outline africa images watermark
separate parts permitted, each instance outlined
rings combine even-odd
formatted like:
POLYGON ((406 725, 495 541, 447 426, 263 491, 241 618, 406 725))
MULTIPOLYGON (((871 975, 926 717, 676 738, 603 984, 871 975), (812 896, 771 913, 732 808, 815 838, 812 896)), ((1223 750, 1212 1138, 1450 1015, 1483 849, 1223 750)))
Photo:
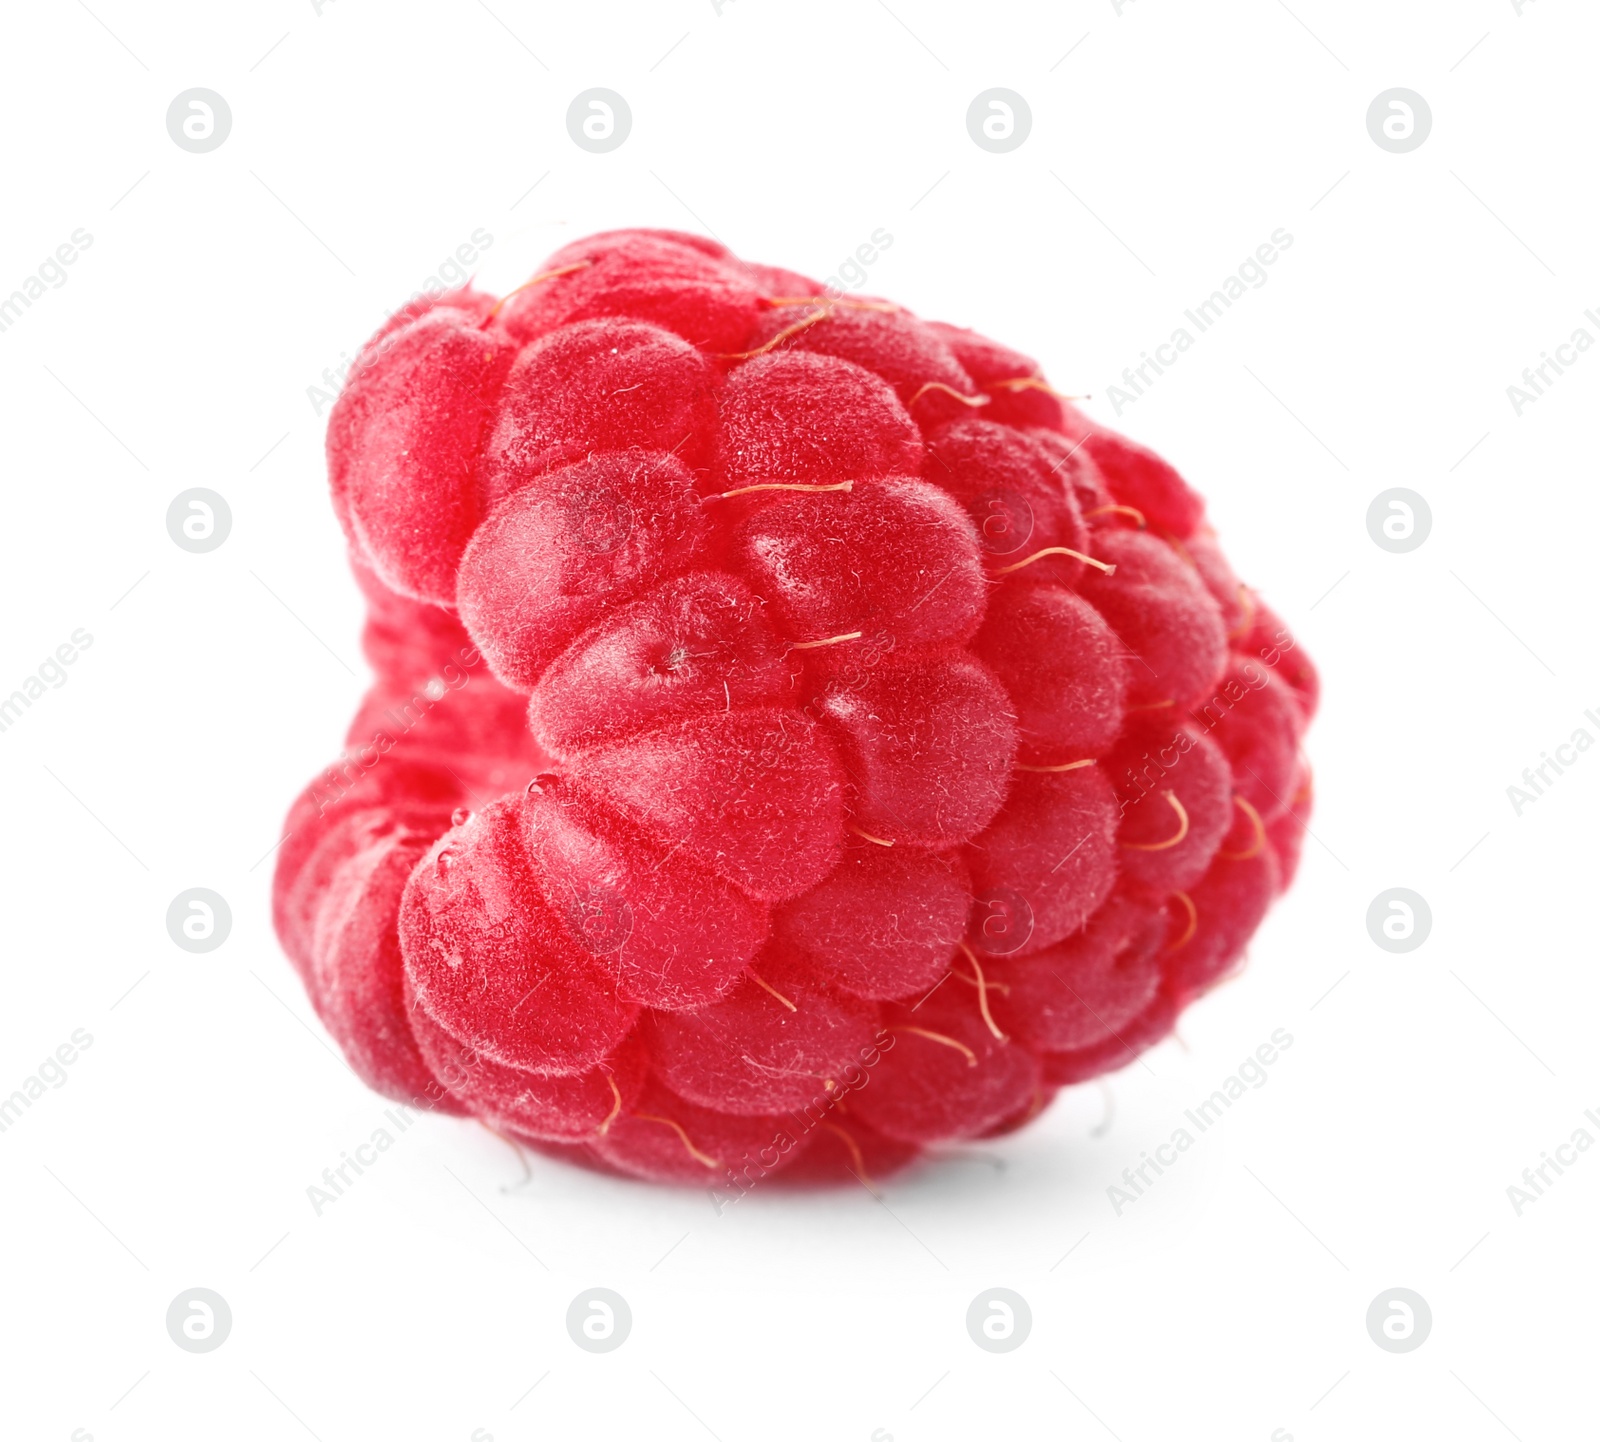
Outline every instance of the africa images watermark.
MULTIPOLYGON (((1595 1146, 1595 1136, 1587 1128, 1580 1126, 1573 1130, 1567 1140, 1555 1146, 1553 1156, 1550 1151, 1541 1152, 1542 1163, 1524 1169, 1521 1175, 1523 1185, 1511 1184, 1506 1189, 1506 1194, 1516 1216, 1520 1219, 1527 1207, 1542 1199, 1549 1188, 1586 1152, 1595 1146)), ((1584 1112, 1584 1119, 1600 1131, 1600 1113, 1591 1107, 1584 1112)))
POLYGON ((416 1123, 419 1112, 403 1104, 396 1104, 382 1114, 393 1127, 393 1131, 382 1124, 375 1128, 366 1141, 359 1143, 351 1150, 341 1151, 341 1162, 322 1171, 320 1182, 307 1185, 306 1194, 316 1216, 320 1217, 326 1208, 345 1195, 348 1189, 394 1145, 398 1137, 416 1123))
POLYGON ((885 227, 879 227, 872 232, 868 240, 860 244, 836 266, 835 271, 822 281, 822 290, 829 298, 840 299, 864 285, 867 278, 867 268, 875 264, 883 252, 892 247, 895 238, 885 227))
POLYGON ((1141 1162, 1124 1168, 1118 1181, 1108 1186, 1105 1192, 1115 1214, 1120 1217, 1127 1208, 1144 1196, 1160 1177, 1194 1146, 1199 1136, 1212 1128, 1248 1090, 1259 1090, 1270 1080, 1268 1071, 1294 1043, 1293 1035, 1280 1026, 1205 1099, 1183 1113, 1186 1124, 1176 1127, 1167 1141, 1156 1145, 1153 1154, 1141 1150, 1141 1162))
MULTIPOLYGON (((1575 728, 1568 740, 1555 746, 1553 755, 1548 751, 1541 751, 1542 761, 1536 766, 1524 768, 1521 777, 1522 785, 1512 784, 1507 786, 1506 791, 1515 815, 1520 817, 1526 807, 1544 796, 1546 792, 1595 742, 1595 736, 1583 726, 1575 728)), ((1585 719, 1600 731, 1600 716, 1593 708, 1584 712, 1585 719)))
POLYGON ((10 329, 33 304, 45 295, 47 285, 56 290, 65 285, 69 277, 66 268, 76 263, 81 253, 93 246, 94 236, 81 226, 72 232, 68 240, 57 246, 52 254, 44 259, 32 274, 27 275, 18 288, 0 302, 0 332, 10 329))
POLYGON ((1122 369, 1121 382, 1108 385, 1106 393, 1117 416, 1149 392, 1159 378, 1196 344, 1197 337, 1213 327, 1251 289, 1261 289, 1270 278, 1268 270, 1295 241, 1285 227, 1278 227, 1207 298, 1183 314, 1188 324, 1175 327, 1167 340, 1142 353, 1139 364, 1122 369))
POLYGON ((0 1133, 14 1127, 21 1116, 46 1094, 47 1088, 57 1090, 66 1085, 70 1075, 66 1069, 77 1061, 94 1043, 93 1035, 83 1028, 77 1028, 7 1097, 0 1101, 0 1133))
POLYGON ((383 1111, 383 1118, 390 1126, 377 1125, 365 1141, 341 1153, 341 1162, 323 1169, 320 1180, 305 1187, 306 1195, 316 1216, 320 1218, 326 1208, 343 1197, 359 1178, 393 1147, 398 1139, 415 1124, 420 1115, 431 1112, 466 1089, 472 1078, 481 1071, 488 1059, 481 1054, 462 1048, 447 1058, 430 1059, 429 1065, 434 1074, 426 1091, 407 1104, 397 1102, 383 1111))
POLYGON ((45 695, 47 689, 60 689, 69 680, 67 668, 76 663, 82 652, 92 647, 95 638, 84 627, 76 629, 9 695, 0 700, 0 732, 10 730, 28 709, 45 695))
MULTIPOLYGON (((1582 355, 1595 345, 1595 336, 1587 327, 1580 325, 1573 330, 1567 340, 1554 346, 1554 354, 1547 350, 1541 352, 1541 363, 1523 368, 1520 385, 1514 383, 1506 387, 1507 397, 1517 417, 1521 417, 1527 407, 1546 395, 1560 377, 1578 362, 1582 355)), ((1591 308, 1584 311, 1584 319, 1600 331, 1600 314, 1591 308)))

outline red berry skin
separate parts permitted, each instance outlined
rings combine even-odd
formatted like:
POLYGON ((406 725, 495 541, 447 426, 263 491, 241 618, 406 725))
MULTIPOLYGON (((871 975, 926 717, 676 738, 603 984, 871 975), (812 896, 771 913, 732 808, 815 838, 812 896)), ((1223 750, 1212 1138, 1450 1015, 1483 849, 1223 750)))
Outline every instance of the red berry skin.
POLYGON ((444 835, 413 871, 402 900, 399 930, 407 974, 418 1003, 448 1032, 498 1063, 553 1075, 569 1075, 593 1067, 622 1040, 638 1010, 614 996, 591 956, 571 940, 541 897, 523 841, 517 796, 493 803, 444 835))
POLYGON ((904 652, 961 645, 976 632, 982 617, 987 587, 973 524, 950 495, 917 479, 894 479, 856 488, 853 492, 786 496, 763 507, 738 529, 733 551, 749 584, 771 601, 778 626, 794 641, 806 644, 854 635, 875 646, 904 652))
POLYGON ((651 1076, 635 1103, 617 1116, 603 1134, 589 1144, 597 1157, 615 1170, 633 1177, 704 1188, 732 1186, 734 1178, 779 1171, 799 1153, 802 1127, 791 1117, 735 1115, 706 1109, 676 1095, 657 1078, 651 1076))
POLYGON ((935 330, 908 313, 892 307, 874 308, 884 303, 823 301, 814 307, 776 307, 760 315, 745 347, 752 350, 770 344, 786 331, 793 332, 777 344, 781 349, 829 355, 861 366, 891 384, 899 401, 925 430, 931 428, 939 407, 962 414, 970 407, 949 395, 952 390, 977 405, 983 400, 947 345, 935 330))
POLYGON ((477 652, 455 614, 440 606, 397 594, 384 584, 361 558, 359 552, 351 549, 352 570, 367 604, 367 617, 362 633, 362 651, 372 669, 383 679, 400 687, 421 688, 448 667, 464 669, 477 652))
POLYGON ((446 768, 463 792, 498 795, 520 784, 529 773, 541 769, 544 759, 522 721, 523 699, 500 685, 481 663, 470 674, 449 667, 423 687, 396 689, 381 684, 366 694, 345 738, 345 755, 357 758, 360 764, 382 767, 397 759, 446 768))
POLYGON ((1240 957, 1280 887, 1278 861, 1270 845, 1265 845, 1238 860, 1221 854, 1190 894, 1196 913, 1195 931, 1183 945, 1174 947, 1168 955, 1168 974, 1176 994, 1184 1002, 1212 987, 1240 957))
POLYGON ((498 395, 515 353, 507 338, 465 311, 433 308, 390 337, 389 349, 345 388, 330 415, 329 456, 337 507, 342 499, 356 543, 384 583, 405 595, 443 605, 455 603, 455 569, 484 512, 476 471, 498 395))
POLYGON ((930 327, 946 341, 956 358, 983 394, 991 398, 984 417, 989 420, 1021 428, 1044 427, 1060 431, 1064 423, 1065 412, 1061 402, 1043 381, 1037 362, 973 331, 935 322, 930 327))
POLYGON ((1234 646, 1250 631, 1254 620, 1254 602, 1248 590, 1239 580, 1217 542, 1214 534, 1203 528, 1184 541, 1174 544, 1178 554, 1194 568, 1219 608, 1229 643, 1234 646))
POLYGON ((1031 765, 1060 765, 1104 755, 1115 740, 1124 722, 1130 667, 1123 644, 1100 614, 1086 601, 1061 586, 1030 585, 1017 578, 995 588, 984 623, 972 648, 995 674, 1015 709, 1021 761, 1031 765))
POLYGON ((945 850, 971 838, 991 821, 1005 798, 1017 743, 1008 697, 986 668, 968 655, 959 654, 910 665, 880 667, 859 681, 825 687, 816 702, 816 713, 826 719, 837 740, 846 778, 846 805, 854 826, 881 840, 945 850))
POLYGON ((1039 1066, 1032 1054, 1016 1042, 997 1040, 982 1019, 973 989, 953 980, 915 1011, 905 1007, 888 1007, 884 1022, 894 1045, 884 1048, 867 1084, 849 1097, 850 1112, 881 1133, 908 1143, 924 1144, 979 1135, 1029 1103, 1039 1083, 1039 1066))
POLYGON ((1168 990, 1163 988, 1146 1009, 1112 1036, 1082 1049, 1060 1052, 1044 1052, 1039 1055, 1042 1080, 1045 1085, 1056 1087, 1074 1085, 1130 1065, 1144 1052, 1171 1034, 1180 1006, 1168 990))
POLYGON ((1079 929, 1109 895, 1117 875, 1116 835, 1118 808, 1113 788, 1097 766, 1059 774, 1020 773, 1014 778, 1010 796, 996 820, 965 849, 976 898, 970 936, 979 955, 1024 955, 1050 947, 1079 929))
POLYGON ((818 1120, 804 1137, 798 1154, 775 1179, 779 1188, 792 1189, 859 1184, 869 1188, 908 1166, 919 1155, 917 1145, 896 1141, 874 1131, 857 1118, 834 1112, 818 1120))
POLYGON ((1052 473, 1073 497, 1085 522, 1091 529, 1091 538, 1096 530, 1136 523, 1139 519, 1118 508, 1099 468, 1080 440, 1070 440, 1060 432, 1040 427, 1030 427, 1026 433, 1043 448, 1050 460, 1052 473))
POLYGON ((707 1006, 729 992, 766 938, 769 925, 766 908, 727 882, 679 858, 668 864, 668 848, 649 845, 632 828, 585 797, 580 786, 547 775, 530 784, 521 806, 521 829, 543 899, 564 925, 567 937, 593 956, 620 1000, 668 1010, 707 1006))
MULTIPOLYGON (((360 349, 344 384, 347 395, 374 367, 379 366, 393 347, 395 336, 424 314, 437 310, 463 313, 459 323, 477 322, 481 327, 495 305, 494 297, 467 287, 435 297, 423 296, 398 309, 360 349)), ((326 449, 332 502, 338 519, 348 539, 354 544, 356 539, 349 515, 348 468, 353 452, 353 442, 366 425, 368 406, 353 396, 343 404, 336 404, 330 413, 326 437, 326 449)), ((359 568, 365 564, 353 557, 353 563, 359 568)))
POLYGON ((358 756, 325 770, 297 796, 285 820, 275 868, 273 894, 274 925, 281 942, 300 974, 309 983, 314 926, 324 892, 343 863, 401 826, 436 837, 448 829, 451 812, 466 799, 457 780, 442 766, 397 759, 368 768, 358 756))
POLYGON ((594 1067, 571 1075, 551 1076, 501 1065, 450 1035, 411 997, 410 1023, 418 1047, 436 1081, 434 1090, 445 1094, 452 1107, 480 1116, 492 1127, 525 1139, 567 1143, 597 1138, 623 1109, 634 1105, 645 1083, 648 1061, 643 1047, 631 1037, 594 1067))
POLYGON ((1255 808, 1265 821, 1273 820, 1288 808, 1296 789, 1294 784, 1302 713, 1291 689, 1276 674, 1251 661, 1233 660, 1213 695, 1191 712, 1195 724, 1210 731, 1232 766, 1234 789, 1255 808))
POLYGON ((544 668, 611 606, 633 599, 653 583, 696 560, 708 529, 689 471, 665 452, 603 452, 552 474, 510 496, 481 524, 462 558, 457 594, 462 620, 498 678, 516 690, 531 692, 544 668))
POLYGON ((475 290, 469 285, 436 295, 420 295, 393 313, 363 346, 357 357, 352 373, 358 373, 387 349, 385 342, 420 316, 436 310, 456 310, 483 325, 496 311, 497 301, 493 295, 475 290))
POLYGON ((1251 593, 1254 609, 1251 627, 1235 648, 1238 655, 1250 658, 1279 675, 1294 691, 1305 725, 1315 716, 1320 696, 1320 678, 1312 661, 1280 618, 1251 593))
POLYGON ((919 431, 887 383, 864 368, 839 358, 800 351, 775 351, 740 364, 729 375, 722 394, 716 469, 724 490, 774 483, 830 484, 894 475, 917 475, 923 458, 919 431))
POLYGON ((994 1139, 1009 1135, 1027 1126, 1045 1110, 1055 1098, 1058 1088, 1045 1082, 1041 1076, 1028 1100, 1005 1117, 977 1135, 976 1140, 994 1139))
POLYGON ((785 268, 746 262, 749 275, 767 302, 821 297, 823 290, 821 283, 804 275, 785 268))
POLYGON ((990 999, 991 1012, 1003 1031, 1033 1052, 1073 1052, 1097 1045, 1122 1030, 1152 1004, 1162 984, 1161 954, 1167 940, 1167 919, 1161 909, 1119 890, 1098 910, 1083 929, 1065 941, 1024 959, 996 958, 984 969, 993 989, 990 999))
POLYGON ((1130 653, 1128 702, 1131 707, 1176 707, 1180 712, 1206 695, 1221 676, 1228 656, 1220 610, 1192 567, 1185 564, 1169 545, 1142 531, 1108 530, 1097 533, 1097 555, 1116 566, 1115 574, 1085 573, 1078 591, 1104 616, 1130 653))
POLYGON ((578 241, 552 254, 539 273, 548 277, 509 296, 500 317, 506 329, 520 340, 530 340, 565 324, 601 317, 617 317, 646 321, 677 334, 690 344, 713 353, 736 351, 756 320, 762 300, 759 277, 721 247, 697 237, 671 231, 634 229, 607 232, 578 241))
POLYGON ((521 351, 506 380, 483 460, 483 484, 487 503, 491 508, 547 472, 581 460, 595 452, 637 449, 673 455, 691 470, 702 463, 714 408, 712 366, 686 341, 658 327, 632 321, 589 320, 557 330, 521 351))
POLYGON ((1157 535, 1186 540, 1194 534, 1204 517, 1204 503, 1170 464, 1147 448, 1115 432, 1087 421, 1080 413, 1071 410, 1067 417, 1066 434, 1075 441, 1082 441, 1083 447, 1098 466, 1115 501, 1141 511, 1147 524, 1157 535))
POLYGON ((770 626, 767 606, 743 581, 728 572, 698 572, 665 582, 636 601, 611 613, 583 634, 543 673, 528 704, 528 724, 551 756, 568 758, 585 749, 692 716, 794 698, 802 674, 798 658, 770 626))
MULTIPOLYGON (((954 495, 972 519, 986 558, 996 564, 1016 562, 1046 547, 1065 547, 1086 553, 1089 548, 1088 532, 1071 489, 1063 485, 1044 446, 1025 434, 982 417, 961 417, 938 428, 928 438, 923 478, 954 495)), ((1081 572, 1081 562, 1052 560, 1051 578, 1070 585, 1081 572)))
POLYGON ((648 1036, 656 1073, 677 1095, 718 1112, 760 1117, 827 1106, 841 1087, 854 1085, 864 1060, 872 1054, 878 1014, 873 1004, 800 985, 762 960, 724 999, 698 1010, 651 1014, 648 1036), (770 973, 777 982, 763 985, 770 973))
POLYGON ((917 998, 931 990, 948 972, 955 949, 966 930, 972 899, 965 867, 957 854, 942 854, 898 846, 889 849, 853 837, 836 869, 819 885, 774 912, 774 933, 786 951, 804 956, 816 976, 833 989, 871 1000, 917 998))
POLYGON ((310 990, 320 1015, 354 1072, 374 1090, 391 1099, 460 1115, 469 1112, 441 1089, 416 1044, 403 995, 403 967, 397 929, 401 895, 411 871, 430 846, 434 836, 398 827, 348 859, 331 877, 318 908, 311 951, 310 990))
POLYGON ((589 792, 679 856, 724 877, 757 901, 778 902, 802 894, 823 879, 838 862, 844 833, 841 771, 834 749, 817 723, 790 709, 763 707, 696 718, 585 753, 576 764, 589 792))
POLYGON ((1201 879, 1234 821, 1233 778, 1227 758, 1215 742, 1195 727, 1159 712, 1151 712, 1129 725, 1104 765, 1106 775, 1117 790, 1121 815, 1118 837, 1120 871, 1125 882, 1156 898, 1187 888, 1201 879))
POLYGON ((1266 827, 1267 837, 1278 859, 1280 868, 1279 889, 1287 890, 1298 869, 1313 799, 1312 773, 1308 765, 1302 761, 1293 784, 1294 792, 1289 808, 1266 827))

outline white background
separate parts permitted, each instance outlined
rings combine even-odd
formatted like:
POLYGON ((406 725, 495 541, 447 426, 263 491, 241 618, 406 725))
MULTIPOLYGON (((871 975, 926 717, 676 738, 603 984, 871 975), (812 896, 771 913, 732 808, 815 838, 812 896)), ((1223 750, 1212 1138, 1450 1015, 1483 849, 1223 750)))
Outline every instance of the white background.
POLYGON ((82 1027, 94 1044, 0 1139, 4 1248, 0 1431, 24 1439, 842 1438, 1562 1439, 1593 1435, 1598 1148, 1517 1216, 1505 1190, 1600 1107, 1594 888, 1600 754, 1588 753, 1518 817, 1505 788, 1600 709, 1595 647, 1595 353, 1517 416, 1505 389, 1600 306, 1593 179, 1597 16, 1574 0, 1390 4, 1325 0, 952 5, 704 0, 549 6, 527 2, 61 3, 7 8, 0 110, 7 141, 1 295, 82 226, 94 244, 0 339, 6 489, 0 694, 82 626, 94 644, 1 738, 6 987, 0 1013, 0 1094, 82 1027), (746 256, 823 276, 878 227, 894 235, 869 288, 1037 354, 1056 384, 1172 458, 1204 493, 1235 566, 1278 608, 1323 670, 1326 703, 1308 741, 1320 793, 1301 879, 1257 935, 1247 972, 1187 1014, 1175 1039, 1102 1087, 1077 1088, 1024 1135, 952 1151, 871 1195, 755 1196, 720 1215, 706 1196, 608 1180, 516 1155, 474 1124, 426 1117, 319 1218, 305 1188, 380 1123, 383 1106, 334 1059, 269 928, 270 853, 288 800, 335 752, 364 684, 357 597, 326 496, 313 387, 479 226, 492 234, 479 283, 507 289, 568 238, 626 223, 710 231, 746 256), (1106 1188, 1279 1026, 1295 1038, 1269 1077, 1120 1217, 1106 1188), (1106 388, 1279 226, 1294 245, 1235 308, 1119 419, 1106 388), (628 1298, 634 1332, 609 1356, 578 1351, 563 1327, 568 1300, 595 1285, 628 1298), (197 957, 167 939, 166 905, 192 885, 222 892, 234 911, 227 944, 197 957), (193 485, 227 497, 234 531, 214 554, 187 555, 165 533, 167 503, 193 485), (995 1357, 967 1338, 966 1305, 991 1285, 1021 1292, 1035 1319, 1025 1346, 995 1357), (568 101, 597 84, 628 98, 634 130, 613 154, 583 153, 564 128, 568 101), (1435 919, 1422 948, 1396 957, 1368 939, 1366 906, 1392 885, 1424 894, 1435 919), (167 1303, 193 1285, 226 1297, 234 1327, 219 1351, 191 1356, 167 1338, 167 1303), (1023 93, 1034 113, 1027 143, 995 156, 968 139, 966 105, 991 85, 1023 93), (1389 555, 1366 532, 1371 498, 1400 484, 1428 498, 1434 529, 1420 550, 1389 555), (167 104, 192 85, 222 92, 234 112, 227 143, 195 156, 167 137, 167 104), (1391 1356, 1366 1335, 1368 1302, 1395 1285, 1423 1294, 1434 1322, 1420 1350, 1391 1356), (1392 85, 1426 96, 1434 129, 1422 148, 1396 156, 1368 138, 1367 104, 1392 85))

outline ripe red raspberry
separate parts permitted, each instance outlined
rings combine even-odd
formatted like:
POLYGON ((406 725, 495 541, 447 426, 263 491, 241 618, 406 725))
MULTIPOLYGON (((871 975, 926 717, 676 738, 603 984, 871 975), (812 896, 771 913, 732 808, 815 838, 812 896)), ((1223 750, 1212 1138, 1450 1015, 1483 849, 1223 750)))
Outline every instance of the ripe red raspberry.
POLYGON ((1297 864, 1312 791, 1298 745, 1317 703, 1317 674, 1286 628, 1235 576, 1205 524, 1203 502, 1167 462, 1075 411, 1024 355, 881 301, 839 299, 792 272, 743 264, 715 242, 664 232, 623 230, 570 245, 504 301, 463 289, 400 313, 363 350, 328 425, 331 489, 370 611, 363 646, 378 677, 338 760, 294 803, 278 862, 274 919, 318 1011, 359 1075, 386 1096, 470 1115, 544 1152, 631 1177, 742 1188, 775 1173, 794 1185, 882 1176, 936 1141, 996 1135, 1026 1124, 1062 1087, 1122 1066, 1169 1032, 1181 1008, 1227 973, 1297 864))

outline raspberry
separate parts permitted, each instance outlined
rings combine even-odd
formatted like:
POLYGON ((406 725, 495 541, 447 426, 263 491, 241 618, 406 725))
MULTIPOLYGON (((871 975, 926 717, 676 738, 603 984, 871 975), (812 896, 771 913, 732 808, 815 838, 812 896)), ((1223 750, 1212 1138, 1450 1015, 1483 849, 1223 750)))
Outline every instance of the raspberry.
POLYGON ((1264 666, 1271 667, 1294 692, 1306 724, 1315 715, 1320 695, 1320 678, 1308 656, 1295 645, 1289 632, 1280 619, 1247 590, 1245 594, 1253 606, 1249 630, 1237 644, 1238 654, 1257 660, 1264 666))
POLYGON ((1253 620, 1253 602, 1248 591, 1239 581, 1212 534, 1202 531, 1175 545, 1181 556, 1191 564, 1218 605, 1229 642, 1235 642, 1252 628, 1253 620))
POLYGON ((402 758, 447 769, 464 801, 467 792, 498 794, 517 784, 540 759, 539 748, 520 724, 524 700, 485 675, 463 678, 461 671, 444 668, 461 683, 465 689, 435 698, 443 672, 427 683, 402 689, 382 682, 367 694, 346 736, 346 754, 356 757, 359 765, 379 759, 402 758))
POLYGON ((1227 976, 1298 863, 1312 796, 1300 742, 1320 696, 1317 673, 1281 620, 1231 570, 1195 492, 1165 460, 1080 414, 1029 359, 972 331, 921 320, 891 302, 831 296, 797 272, 743 264, 715 241, 632 229, 576 241, 500 301, 467 288, 405 307, 362 350, 328 424, 330 486, 368 612, 362 647, 376 675, 339 757, 291 807, 274 879, 274 922, 315 1008, 357 1074, 385 1096, 478 1118, 544 1154, 615 1175, 741 1191, 758 1182, 873 1185, 935 1142, 1002 1135, 1028 1124, 1061 1088, 1119 1068, 1170 1033, 1181 1008, 1227 976))
POLYGON ((391 763, 364 772, 359 766, 335 768, 309 785, 291 806, 277 859, 273 901, 275 927, 288 954, 304 978, 309 974, 316 915, 334 873, 348 860, 398 827, 408 826, 433 837, 447 829, 451 813, 465 798, 459 782, 444 767, 397 758, 391 763))
POLYGON ((1060 1052, 1039 1052, 1041 1076, 1045 1086, 1058 1087, 1072 1085, 1129 1065, 1144 1051, 1167 1037, 1173 1030, 1179 1006, 1165 985, 1146 1009, 1108 1038, 1083 1048, 1060 1052))
POLYGON ((934 322, 931 328, 943 338, 963 368, 989 400, 987 419, 1018 428, 1041 427, 1052 430, 1062 430, 1066 411, 1060 399, 1043 380, 1038 363, 972 331, 934 322))
POLYGON ((1114 501, 1104 476, 1081 440, 1073 441, 1059 431, 1035 426, 1026 431, 1050 456, 1053 470, 1071 492, 1086 522, 1101 525, 1110 514, 1127 516, 1144 525, 1143 515, 1134 508, 1120 506, 1114 501))
POLYGON ((402 596, 390 590, 356 554, 352 556, 352 569, 369 608, 362 634, 362 650, 374 672, 394 685, 420 689, 446 666, 459 663, 464 651, 471 646, 470 638, 454 614, 440 607, 402 596))

